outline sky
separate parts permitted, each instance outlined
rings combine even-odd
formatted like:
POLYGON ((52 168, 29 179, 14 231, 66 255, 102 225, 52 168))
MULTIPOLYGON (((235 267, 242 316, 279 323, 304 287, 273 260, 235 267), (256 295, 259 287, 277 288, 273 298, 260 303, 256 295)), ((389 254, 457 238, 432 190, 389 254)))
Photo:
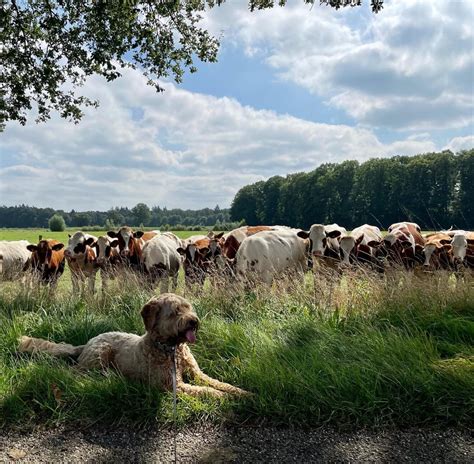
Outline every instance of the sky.
POLYGON ((286 7, 249 13, 245 1, 230 1, 205 13, 201 23, 222 40, 217 64, 198 64, 198 73, 186 75, 182 84, 163 82, 165 92, 158 94, 147 83, 139 71, 125 70, 122 78, 110 83, 99 77, 90 78, 81 93, 100 100, 99 109, 88 109, 78 126, 55 116, 47 123, 22 125, 10 123, 0 137, 0 205, 24 204, 68 210, 107 210, 118 205, 131 207, 140 202, 172 208, 228 207, 240 187, 276 175, 312 170, 322 163, 416 154, 447 149, 455 151, 474 148, 474 3, 470 0, 387 0, 381 13, 373 15, 366 0, 363 7, 337 10, 315 4, 312 8, 301 1, 289 0, 286 7))

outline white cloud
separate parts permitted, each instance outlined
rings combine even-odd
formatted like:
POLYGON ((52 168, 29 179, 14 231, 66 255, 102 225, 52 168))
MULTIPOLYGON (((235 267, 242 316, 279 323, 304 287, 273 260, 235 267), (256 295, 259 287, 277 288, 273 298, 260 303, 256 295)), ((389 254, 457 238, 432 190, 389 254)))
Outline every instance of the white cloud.
POLYGON ((444 147, 444 149, 448 149, 454 152, 458 152, 462 150, 467 150, 474 149, 474 135, 468 135, 470 136, 460 137, 456 137, 450 140, 448 144, 444 147))
POLYGON ((427 137, 407 139, 384 145, 369 129, 340 125, 320 124, 242 105, 234 99, 214 97, 182 90, 171 84, 165 84, 166 92, 157 95, 137 71, 127 70, 122 78, 110 84, 95 78, 87 84, 84 93, 101 101, 100 109, 88 109, 82 123, 74 125, 56 117, 46 124, 21 126, 10 123, 2 136, 0 176, 0 197, 5 204, 28 204, 78 210, 97 209, 102 210, 119 205, 132 206, 139 202, 160 206, 198 208, 218 204, 228 206, 237 190, 243 185, 274 175, 312 169, 323 162, 339 162, 349 158, 363 161, 371 157, 418 153, 437 149, 427 137), (136 108, 141 108, 140 116, 136 117, 136 108))
POLYGON ((224 5, 211 11, 206 19, 207 24, 214 32, 224 30, 224 41, 236 43, 250 54, 258 54, 283 77, 326 99, 328 105, 343 109, 357 121, 375 127, 416 130, 466 127, 473 122, 474 95, 474 3, 469 0, 459 0, 455 2, 415 0, 386 1, 384 8, 377 16, 359 8, 335 11, 326 7, 309 7, 301 2, 260 12, 246 13, 243 4, 224 5))

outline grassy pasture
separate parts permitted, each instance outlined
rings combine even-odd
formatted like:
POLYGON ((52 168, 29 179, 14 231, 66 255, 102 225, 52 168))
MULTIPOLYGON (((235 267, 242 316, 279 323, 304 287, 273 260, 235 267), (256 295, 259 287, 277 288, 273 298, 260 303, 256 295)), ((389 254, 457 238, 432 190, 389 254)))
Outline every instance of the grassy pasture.
MULTIPOLYGON (((0 229, 0 240, 27 240, 31 243, 37 243, 39 235, 42 235, 43 239, 55 239, 62 242, 66 245, 68 240, 68 234, 72 234, 81 228, 68 228, 62 232, 52 232, 48 229, 28 228, 19 229, 11 228, 9 229, 0 229)), ((205 234, 209 231, 176 231, 175 234, 184 239, 193 235, 205 234)), ((95 231, 85 232, 97 236, 106 234, 107 230, 95 231)), ((151 228, 146 228, 147 230, 151 228)))
MULTIPOLYGON (((309 273, 303 281, 281 280, 270 288, 256 287, 246 293, 227 282, 206 285, 202 292, 185 290, 181 278, 177 292, 183 294, 193 302, 202 323, 197 342, 192 349, 203 370, 210 375, 254 392, 254 398, 238 400, 195 399, 185 395, 179 395, 178 412, 180 425, 196 421, 270 423, 275 424, 313 426, 329 424, 339 428, 365 426, 472 425, 474 418, 474 282, 471 275, 460 281, 445 273, 413 277, 404 272, 383 277, 357 272, 336 281, 331 277, 318 277, 317 283, 309 273)), ((71 363, 46 356, 21 356, 16 351, 18 337, 23 334, 81 345, 95 335, 111 330, 144 333, 138 310, 156 290, 147 288, 135 276, 125 273, 112 283, 108 293, 82 297, 72 294, 69 276, 62 276, 57 294, 51 295, 45 290, 28 291, 18 282, 0 283, 0 427, 20 427, 77 422, 88 424, 97 422, 138 424, 158 422, 164 425, 172 420, 172 397, 146 385, 126 380, 115 372, 78 372, 71 363)))

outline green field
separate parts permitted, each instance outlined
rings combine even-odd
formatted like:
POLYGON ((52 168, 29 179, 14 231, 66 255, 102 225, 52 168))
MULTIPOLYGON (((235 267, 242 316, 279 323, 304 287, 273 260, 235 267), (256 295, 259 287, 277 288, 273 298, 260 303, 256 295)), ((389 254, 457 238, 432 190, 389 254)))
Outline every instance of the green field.
MULTIPOLYGON (((413 277, 403 272, 382 277, 361 273, 347 275, 340 281, 307 274, 304 281, 277 281, 271 289, 257 286, 247 293, 227 281, 211 286, 209 281, 202 292, 185 290, 181 279, 177 292, 191 299, 201 319, 198 341, 192 348, 203 370, 210 375, 255 393, 253 398, 233 400, 198 399, 179 394, 178 421, 184 425, 200 421, 309 426, 331 425, 338 428, 359 427, 472 425, 474 418, 474 288, 472 275, 459 280, 445 273, 413 277)), ((146 288, 141 280, 125 273, 113 282, 107 294, 78 296, 72 294, 69 279, 63 275, 56 295, 40 289, 28 292, 19 282, 0 283, 0 426, 19 427, 72 423, 90 424, 94 423, 165 424, 172 420, 172 397, 147 385, 130 381, 111 371, 79 373, 68 362, 46 356, 21 356, 16 352, 18 336, 28 335, 81 345, 95 335, 111 330, 144 333, 139 311, 144 303, 157 290, 146 288)))
MULTIPOLYGON (((62 232, 52 232, 47 229, 34 229, 36 228, 17 229, 11 228, 13 229, 0 229, 0 240, 27 240, 31 243, 37 243, 41 234, 43 239, 55 239, 64 243, 67 244, 68 238, 68 234, 73 234, 80 228, 69 228, 62 232)), ((177 236, 183 239, 193 235, 204 234, 208 234, 207 230, 203 231, 173 231, 177 236)), ((95 231, 86 232, 95 236, 106 235, 107 230, 95 231)), ((148 231, 150 228, 146 228, 148 231)))

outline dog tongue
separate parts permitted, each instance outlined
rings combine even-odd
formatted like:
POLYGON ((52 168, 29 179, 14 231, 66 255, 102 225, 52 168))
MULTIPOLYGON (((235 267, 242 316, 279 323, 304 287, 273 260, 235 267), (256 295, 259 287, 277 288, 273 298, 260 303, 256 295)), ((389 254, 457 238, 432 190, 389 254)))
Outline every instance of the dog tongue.
POLYGON ((194 330, 192 329, 188 329, 185 334, 186 338, 189 343, 195 343, 196 341, 196 335, 194 330))

